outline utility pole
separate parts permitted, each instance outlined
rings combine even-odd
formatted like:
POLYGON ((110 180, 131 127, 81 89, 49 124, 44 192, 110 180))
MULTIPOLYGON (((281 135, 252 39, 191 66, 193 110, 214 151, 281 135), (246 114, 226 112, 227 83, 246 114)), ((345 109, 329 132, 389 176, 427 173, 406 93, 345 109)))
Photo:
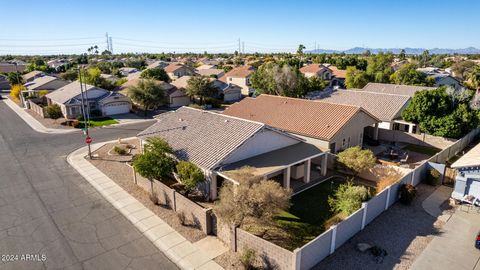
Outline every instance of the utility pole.
POLYGON ((89 136, 89 131, 88 127, 90 123, 90 119, 89 115, 90 111, 87 92, 85 73, 83 69, 80 65, 79 70, 79 79, 81 94, 81 106, 82 110, 81 110, 84 120, 84 132, 85 132, 88 149, 88 154, 90 159, 92 159, 92 156, 90 144, 90 143, 87 141, 92 139, 89 136), (87 106, 87 111, 85 108, 85 100, 86 98, 87 106), (85 81, 85 90, 83 84, 85 81))
POLYGON ((240 55, 241 53, 241 42, 239 37, 238 39, 238 51, 240 55))
POLYGON ((246 42, 242 41, 242 53, 245 54, 245 43, 246 42))
POLYGON ((106 39, 106 50, 110 50, 110 40, 108 34, 108 33, 107 31, 105 35, 106 39))
POLYGON ((110 51, 113 55, 113 46, 112 37, 110 36, 109 39, 110 51))

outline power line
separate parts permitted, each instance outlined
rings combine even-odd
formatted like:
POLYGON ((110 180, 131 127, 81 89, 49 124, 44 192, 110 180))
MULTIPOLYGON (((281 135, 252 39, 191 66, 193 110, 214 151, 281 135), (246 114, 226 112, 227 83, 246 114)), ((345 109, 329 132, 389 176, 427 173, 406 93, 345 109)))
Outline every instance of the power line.
POLYGON ((210 49, 235 48, 236 46, 234 43, 228 45, 230 46, 214 46, 194 47, 180 47, 172 46, 174 47, 158 46, 145 45, 137 44, 126 43, 120 42, 116 42, 117 45, 120 45, 132 47, 149 48, 168 49, 210 49))
POLYGON ((81 37, 79 38, 71 38, 53 39, 16 39, 4 38, 0 38, 0 41, 61 41, 80 40, 84 40, 99 39, 103 37, 81 37))
POLYGON ((160 44, 179 45, 201 44, 203 45, 222 44, 231 44, 232 42, 233 41, 229 41, 209 42, 171 42, 157 41, 143 40, 133 39, 118 37, 113 37, 117 40, 129 41, 136 42, 145 43, 160 44))

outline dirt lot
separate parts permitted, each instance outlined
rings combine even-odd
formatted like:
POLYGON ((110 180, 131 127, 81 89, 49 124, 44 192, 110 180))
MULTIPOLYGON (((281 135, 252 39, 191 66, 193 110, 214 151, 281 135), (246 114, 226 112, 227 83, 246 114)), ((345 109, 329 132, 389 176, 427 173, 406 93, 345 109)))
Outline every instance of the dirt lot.
POLYGON ((397 202, 389 210, 384 212, 371 223, 363 230, 338 249, 331 255, 318 264, 313 269, 409 269, 414 261, 420 254, 439 231, 439 228, 445 224, 426 213, 422 207, 422 201, 428 197, 436 188, 422 184, 417 187, 419 195, 411 206, 406 206, 397 202), (357 243, 367 243, 371 245, 376 245, 386 250, 387 254, 384 258, 382 262, 377 262, 371 254, 358 252, 355 247, 357 243))
MULTIPOLYGON (((139 153, 139 144, 138 140, 121 141, 127 143, 136 146, 136 148, 132 150, 130 154, 125 156, 120 156, 113 153, 112 149, 115 145, 120 146, 119 142, 107 144, 97 150, 93 154, 99 155, 95 159, 90 161, 95 166, 133 196, 144 205, 166 222, 174 229, 191 242, 195 242, 207 236, 200 230, 192 227, 181 225, 175 212, 169 209, 163 208, 152 203, 149 198, 149 193, 144 190, 133 182, 132 173, 132 169, 124 163, 130 161, 133 155, 139 153)), ((122 147, 126 147, 124 143, 122 147)))

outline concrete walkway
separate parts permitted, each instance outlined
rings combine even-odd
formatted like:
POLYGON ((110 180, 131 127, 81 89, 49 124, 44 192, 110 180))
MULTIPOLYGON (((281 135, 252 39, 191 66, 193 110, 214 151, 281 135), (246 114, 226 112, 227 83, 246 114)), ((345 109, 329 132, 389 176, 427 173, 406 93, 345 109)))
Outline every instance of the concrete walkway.
POLYGON ((441 185, 433 193, 422 202, 422 206, 427 213, 434 217, 435 217, 444 222, 447 222, 450 218, 452 214, 446 211, 443 211, 440 207, 444 202, 450 198, 452 192, 452 188, 441 185))
POLYGON ((16 104, 8 98, 3 100, 5 103, 7 105, 34 130, 41 133, 58 134, 63 134, 76 132, 80 132, 82 130, 74 129, 57 129, 47 128, 28 113, 24 110, 26 109, 21 108, 16 104))
MULTIPOLYGON (((212 260, 210 252, 204 249, 202 243, 195 245, 190 242, 172 228, 165 222, 119 186, 84 158, 87 154, 87 147, 83 147, 69 154, 66 161, 74 168, 101 194, 130 221, 137 227, 140 232, 144 235, 161 251, 176 264, 183 269, 194 269, 207 270, 224 269, 212 260)), ((92 151, 109 142, 92 144, 92 151)))

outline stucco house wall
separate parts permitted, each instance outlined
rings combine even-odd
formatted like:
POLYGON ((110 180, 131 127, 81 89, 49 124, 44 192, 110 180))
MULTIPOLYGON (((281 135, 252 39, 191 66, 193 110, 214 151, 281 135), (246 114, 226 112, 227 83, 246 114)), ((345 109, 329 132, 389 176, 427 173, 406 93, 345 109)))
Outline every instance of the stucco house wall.
POLYGON ((377 121, 363 111, 358 113, 353 117, 349 121, 330 141, 330 143, 335 143, 335 152, 357 145, 361 146, 363 142, 364 128, 370 126, 374 125, 377 121))

